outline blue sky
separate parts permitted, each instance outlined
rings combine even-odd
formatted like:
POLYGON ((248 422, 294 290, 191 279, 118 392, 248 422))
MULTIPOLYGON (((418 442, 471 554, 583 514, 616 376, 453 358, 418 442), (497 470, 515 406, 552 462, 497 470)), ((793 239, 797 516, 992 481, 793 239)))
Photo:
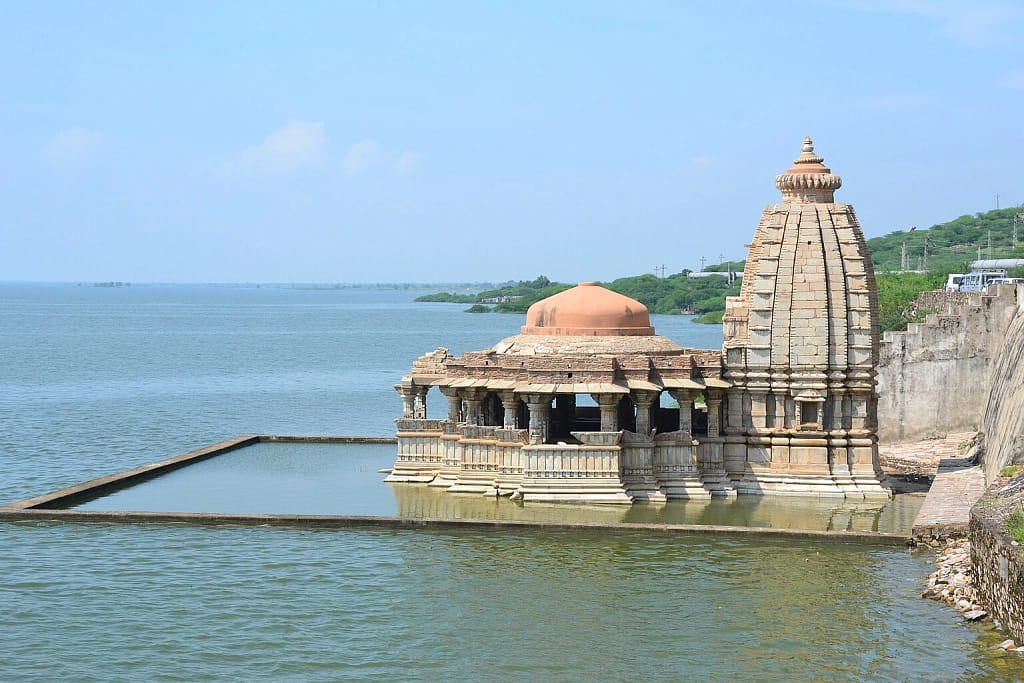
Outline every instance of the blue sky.
POLYGON ((995 0, 841 0, 814 2, 130 2, 12 2, 0 3, 0 280, 178 282, 423 282, 521 279, 606 280, 665 267, 670 272, 743 256, 764 205, 779 200, 773 177, 788 168, 806 134, 844 183, 836 199, 853 204, 868 237, 994 208, 1024 203, 1024 3, 995 0))

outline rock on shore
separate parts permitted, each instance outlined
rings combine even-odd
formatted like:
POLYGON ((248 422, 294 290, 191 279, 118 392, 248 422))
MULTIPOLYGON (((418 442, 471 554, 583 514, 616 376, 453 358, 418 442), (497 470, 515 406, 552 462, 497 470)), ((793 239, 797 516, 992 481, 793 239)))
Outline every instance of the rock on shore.
POLYGON ((973 571, 971 566, 970 545, 968 539, 949 539, 939 552, 936 562, 938 569, 929 576, 927 586, 921 597, 945 602, 961 611, 968 621, 977 621, 988 616, 984 606, 980 604, 973 578, 973 571))

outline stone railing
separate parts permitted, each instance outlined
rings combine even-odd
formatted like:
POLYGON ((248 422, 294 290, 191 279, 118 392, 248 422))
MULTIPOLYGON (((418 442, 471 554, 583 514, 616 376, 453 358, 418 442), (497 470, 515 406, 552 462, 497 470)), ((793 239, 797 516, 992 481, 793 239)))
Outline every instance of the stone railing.
POLYGON ((499 443, 508 443, 525 444, 529 442, 529 433, 527 429, 496 429, 495 436, 499 443))
POLYGON ((461 434, 464 439, 481 440, 492 441, 496 440, 496 432, 499 428, 495 426, 465 425, 461 429, 461 434))
POLYGON ((577 439, 585 446, 616 446, 621 442, 623 432, 618 431, 614 432, 571 432, 571 435, 577 439))
POLYGON ((440 432, 442 421, 434 419, 398 418, 395 422, 399 432, 440 432))
POLYGON ((534 445, 522 448, 524 478, 574 478, 618 478, 620 474, 620 449, 601 448, 597 449, 588 446, 534 445))

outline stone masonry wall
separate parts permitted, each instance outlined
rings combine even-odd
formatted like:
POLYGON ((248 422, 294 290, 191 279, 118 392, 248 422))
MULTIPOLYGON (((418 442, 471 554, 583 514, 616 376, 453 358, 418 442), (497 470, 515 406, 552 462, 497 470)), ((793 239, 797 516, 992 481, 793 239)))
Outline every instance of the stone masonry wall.
POLYGON ((882 341, 878 373, 878 406, 879 438, 883 443, 909 441, 942 436, 951 432, 979 430, 989 397, 995 360, 1002 346, 1006 332, 1018 309, 1021 287, 999 286, 990 295, 957 293, 926 293, 919 303, 921 310, 937 310, 922 323, 911 323, 906 332, 886 332, 882 341))
POLYGON ((1012 511, 1024 509, 1024 475, 1020 475, 995 491, 990 491, 972 508, 970 521, 971 559, 975 583, 979 596, 991 615, 998 619, 1017 643, 1024 642, 1024 549, 1006 534, 1006 518, 1012 511))
MULTIPOLYGON (((981 426, 985 438, 982 459, 986 481, 992 482, 1004 466, 1014 463, 1024 463, 1024 310, 1019 310, 1006 331, 1001 337, 1001 345, 994 360, 987 403, 981 426)), ((1024 306, 1024 286, 1017 290, 1019 305, 1024 306)))

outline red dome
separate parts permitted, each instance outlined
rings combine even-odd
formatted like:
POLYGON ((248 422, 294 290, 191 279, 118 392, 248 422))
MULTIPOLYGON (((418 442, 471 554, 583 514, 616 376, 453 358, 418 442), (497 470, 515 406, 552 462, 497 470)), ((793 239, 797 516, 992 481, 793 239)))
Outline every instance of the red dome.
POLYGON ((532 305, 527 312, 526 325, 522 327, 522 334, 554 336, 643 336, 656 334, 650 322, 648 309, 638 301, 604 288, 592 282, 584 282, 573 288, 554 295, 532 305))

